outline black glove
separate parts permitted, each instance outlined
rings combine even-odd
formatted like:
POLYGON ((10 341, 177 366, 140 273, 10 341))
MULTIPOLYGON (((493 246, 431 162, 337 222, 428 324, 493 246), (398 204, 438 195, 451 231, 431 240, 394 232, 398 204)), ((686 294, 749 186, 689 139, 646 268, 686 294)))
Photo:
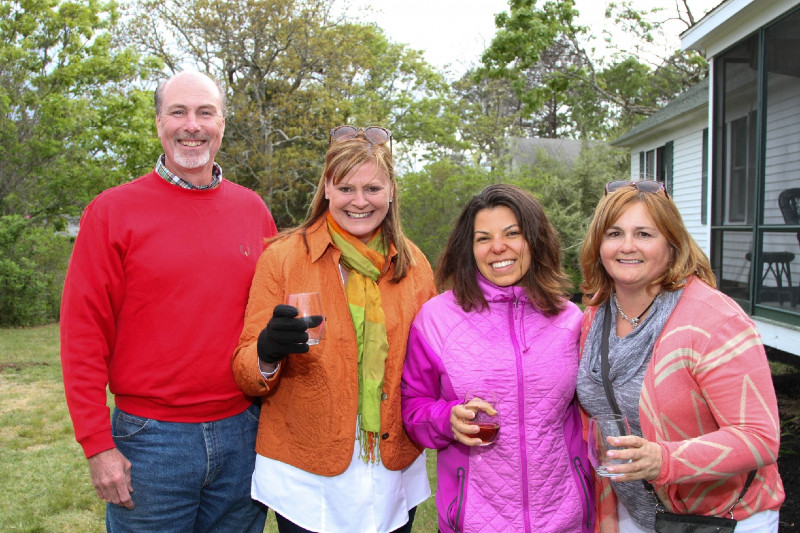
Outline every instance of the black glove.
POLYGON ((275 364, 281 361, 290 353, 305 353, 309 351, 307 328, 320 325, 324 317, 318 315, 306 317, 296 317, 299 313, 297 308, 287 305, 279 305, 274 308, 272 317, 259 335, 257 343, 257 353, 260 360, 270 364, 275 364))

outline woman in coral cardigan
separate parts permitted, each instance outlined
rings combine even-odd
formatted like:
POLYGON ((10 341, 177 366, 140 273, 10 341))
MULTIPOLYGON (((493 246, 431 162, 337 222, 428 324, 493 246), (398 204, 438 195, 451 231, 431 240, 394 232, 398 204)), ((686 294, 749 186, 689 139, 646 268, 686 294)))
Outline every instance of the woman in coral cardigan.
POLYGON ((649 482, 667 510, 677 513, 734 517, 739 521, 735 532, 777 532, 778 510, 785 496, 776 464, 780 432, 776 398, 763 345, 753 322, 733 300, 715 289, 715 280, 708 260, 689 234, 673 201, 659 181, 620 181, 607 184, 606 194, 596 209, 579 257, 585 278, 582 287, 588 306, 583 319, 581 342, 582 357, 578 375, 578 397, 588 415, 612 413, 601 378, 601 356, 604 320, 609 319, 608 356, 613 394, 621 412, 628 417, 632 435, 611 442, 626 448, 608 453, 627 463, 608 468, 615 477, 597 479, 599 531, 637 533, 654 531, 656 501, 642 480, 649 482), (742 501, 736 503, 752 470, 757 472, 742 501))
POLYGON ((237 382, 245 394, 262 397, 262 409, 256 447, 257 457, 252 482, 252 496, 275 510, 280 532, 410 532, 416 506, 430 496, 423 449, 410 441, 403 427, 400 410, 400 382, 410 324, 423 302, 435 294, 431 268, 423 254, 401 233, 400 212, 392 162, 390 133, 381 127, 358 128, 344 126, 333 129, 325 166, 307 220, 271 243, 259 259, 250 294, 243 332, 232 363, 237 382), (288 293, 320 292, 326 324, 321 343, 308 347, 306 327, 316 324, 299 317, 297 308, 283 304, 288 293))

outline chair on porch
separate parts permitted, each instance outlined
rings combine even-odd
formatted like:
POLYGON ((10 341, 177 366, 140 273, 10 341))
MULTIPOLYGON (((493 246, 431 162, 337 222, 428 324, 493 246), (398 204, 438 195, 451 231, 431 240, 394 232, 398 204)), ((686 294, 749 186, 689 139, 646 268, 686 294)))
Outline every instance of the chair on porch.
MULTIPOLYGON (((762 284, 771 273, 777 285, 775 290, 779 303, 783 305, 784 294, 788 295, 792 307, 796 306, 800 296, 800 288, 793 287, 791 272, 791 264, 795 258, 795 254, 788 251, 781 252, 764 252, 761 256, 762 264, 766 266, 761 279, 762 284), (784 288, 784 277, 787 281, 784 288)), ((781 192, 778 199, 779 208, 786 224, 800 224, 800 188, 790 188, 781 192)), ((751 253, 747 253, 745 257, 749 262, 752 257, 751 253)), ((797 236, 800 244, 800 231, 797 236)))
MULTIPOLYGON (((782 191, 779 196, 778 202, 784 221, 788 225, 800 225, 800 188, 790 188, 782 191)), ((793 308, 800 299, 800 285, 797 289, 791 285, 791 277, 790 272, 787 272, 789 275, 788 279, 791 293, 791 301, 793 308)), ((797 233, 798 244, 800 244, 800 230, 797 233)))

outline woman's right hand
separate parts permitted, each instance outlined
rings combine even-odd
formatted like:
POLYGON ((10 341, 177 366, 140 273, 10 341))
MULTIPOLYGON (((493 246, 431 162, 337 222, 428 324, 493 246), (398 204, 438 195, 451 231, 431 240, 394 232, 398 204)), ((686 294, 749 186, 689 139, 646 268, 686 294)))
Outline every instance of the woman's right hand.
POLYGON ((495 414, 496 412, 489 403, 483 402, 486 405, 481 405, 475 402, 481 402, 482 400, 474 399, 468 405, 460 404, 453 406, 450 417, 451 427, 454 437, 457 441, 468 446, 475 446, 482 445, 483 441, 479 438, 473 437, 471 435, 477 434, 480 428, 476 425, 470 423, 475 416, 478 409, 479 409, 495 414))
POLYGON ((257 353, 260 360, 267 364, 277 364, 290 353, 307 353, 310 347, 306 343, 308 339, 307 328, 318 326, 322 320, 322 316, 298 317, 299 312, 296 307, 281 304, 274 307, 273 315, 266 326, 259 335, 257 343, 257 353))

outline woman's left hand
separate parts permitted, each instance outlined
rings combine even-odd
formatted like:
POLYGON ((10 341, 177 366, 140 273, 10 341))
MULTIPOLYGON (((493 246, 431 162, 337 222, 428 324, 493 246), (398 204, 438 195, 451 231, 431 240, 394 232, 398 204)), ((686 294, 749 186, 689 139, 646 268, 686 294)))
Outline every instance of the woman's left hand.
POLYGON ((615 459, 630 460, 632 462, 608 467, 609 472, 623 474, 610 479, 615 482, 622 482, 638 480, 655 480, 661 472, 662 461, 661 448, 658 444, 636 436, 624 436, 622 437, 612 437, 608 438, 609 443, 615 446, 620 446, 625 448, 620 450, 609 450, 608 456, 615 459))

